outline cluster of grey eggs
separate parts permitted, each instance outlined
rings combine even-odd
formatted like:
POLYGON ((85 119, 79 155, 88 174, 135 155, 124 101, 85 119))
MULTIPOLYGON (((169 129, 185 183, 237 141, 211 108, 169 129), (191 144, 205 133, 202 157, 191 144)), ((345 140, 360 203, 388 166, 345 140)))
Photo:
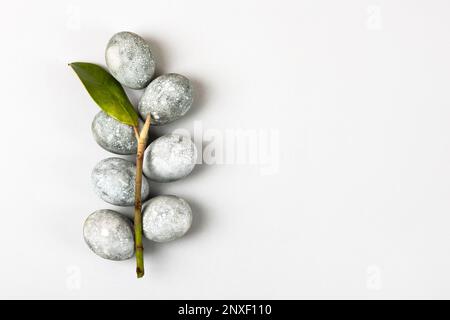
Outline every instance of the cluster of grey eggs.
MULTIPOLYGON (((181 75, 172 73, 160 76, 152 81, 155 69, 155 61, 148 43, 138 35, 130 32, 121 32, 114 35, 107 45, 105 57, 108 68, 113 77, 125 86, 134 89, 145 89, 138 106, 139 113, 143 119, 150 113, 152 124, 157 126, 166 124, 178 119, 188 111, 193 101, 193 90, 189 79, 181 75)), ((187 176, 194 168, 197 157, 196 147, 190 139, 176 134, 167 134, 153 141, 145 150, 143 164, 143 173, 146 178, 142 182, 142 201, 148 200, 150 187, 148 180, 158 182, 171 182, 187 176)), ((86 220, 84 226, 84 239, 91 250, 102 258, 113 260, 123 260, 131 258, 135 253, 133 224, 129 218, 113 210, 104 209, 93 212, 86 220)), ((182 198, 171 195, 161 195, 153 198, 144 203, 142 210, 144 236, 152 241, 161 242, 174 240, 184 235, 189 229, 192 223, 192 211, 188 203, 182 198)), ((107 203, 118 206, 134 206, 136 165, 132 162, 118 157, 112 157, 100 161, 93 169, 91 178, 95 193, 107 203)), ((93 118, 92 131, 95 141, 104 149, 114 154, 123 155, 137 154, 137 143, 133 128, 118 121, 101 111, 93 118)))

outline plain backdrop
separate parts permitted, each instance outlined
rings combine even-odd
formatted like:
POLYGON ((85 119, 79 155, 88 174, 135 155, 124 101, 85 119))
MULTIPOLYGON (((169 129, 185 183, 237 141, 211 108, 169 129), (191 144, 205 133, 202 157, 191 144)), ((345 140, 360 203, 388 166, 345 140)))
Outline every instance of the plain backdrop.
MULTIPOLYGON (((1 159, 0 298, 144 298, 149 299, 206 298, 450 298, 450 58, 450 3, 445 0, 420 0, 211 1, 205 0, 49 1, 4 2, 0 14, 1 159), (104 48, 112 34, 125 30, 136 32, 149 41, 157 60, 158 73, 177 72, 192 78, 196 91, 195 104, 184 118, 165 127, 153 128, 151 139, 179 128, 192 132, 199 126, 215 135, 199 143, 207 144, 217 138, 229 142, 238 131, 257 132, 259 145, 267 143, 273 171, 264 172, 264 158, 199 165, 188 179, 168 184, 152 184, 152 194, 176 194, 188 200, 194 211, 194 226, 184 238, 166 244, 145 243, 146 278, 135 280, 134 261, 112 262, 94 256, 82 239, 83 220, 96 209, 109 208, 131 215, 132 208, 119 208, 106 204, 93 193, 89 173, 97 162, 112 155, 95 144, 89 126, 98 109, 66 63, 74 61, 88 61, 104 65, 104 48)), ((127 90, 134 104, 142 93, 127 90)), ((233 152, 235 147, 222 146, 221 152, 233 152)))

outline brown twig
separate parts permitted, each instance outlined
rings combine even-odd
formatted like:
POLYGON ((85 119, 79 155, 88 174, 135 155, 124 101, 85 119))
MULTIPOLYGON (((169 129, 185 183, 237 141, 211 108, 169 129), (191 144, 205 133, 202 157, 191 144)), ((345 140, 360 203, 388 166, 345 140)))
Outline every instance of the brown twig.
POLYGON ((139 131, 138 127, 133 127, 135 135, 137 141, 139 141, 139 131))
POLYGON ((142 214, 141 210, 142 206, 141 197, 142 177, 142 173, 143 159, 145 148, 147 141, 147 137, 150 125, 150 115, 147 115, 147 117, 141 132, 139 133, 138 128, 134 127, 135 132, 138 143, 136 163, 135 193, 134 227, 135 231, 135 241, 136 263, 136 269, 137 277, 140 278, 144 276, 144 262, 143 255, 142 232, 142 214))

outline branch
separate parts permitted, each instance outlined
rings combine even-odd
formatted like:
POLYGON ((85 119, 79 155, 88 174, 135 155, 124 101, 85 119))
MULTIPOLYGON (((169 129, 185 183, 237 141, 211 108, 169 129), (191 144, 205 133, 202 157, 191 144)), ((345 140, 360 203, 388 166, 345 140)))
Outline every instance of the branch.
POLYGON ((141 213, 142 205, 141 198, 142 176, 143 157, 147 141, 147 137, 150 125, 150 114, 148 114, 144 126, 140 134, 138 134, 138 129, 134 127, 136 136, 138 141, 138 146, 136 162, 135 198, 134 222, 135 236, 136 265, 137 278, 140 278, 144 276, 144 262, 143 255, 142 232, 142 211, 141 213))

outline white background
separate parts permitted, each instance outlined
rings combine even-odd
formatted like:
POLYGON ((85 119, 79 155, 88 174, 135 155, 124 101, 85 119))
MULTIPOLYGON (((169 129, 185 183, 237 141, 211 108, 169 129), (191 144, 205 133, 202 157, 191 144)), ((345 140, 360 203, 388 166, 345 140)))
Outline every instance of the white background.
MULTIPOLYGON (((0 15, 1 39, 0 61, 1 123, 1 243, 0 298, 394 298, 450 298, 450 38, 449 1, 396 0, 290 1, 126 0, 122 1, 16 1, 3 4, 0 15), (83 221, 92 211, 112 207, 96 197, 91 188, 90 173, 95 163, 111 155, 95 144, 90 131, 91 122, 98 109, 66 63, 73 61, 88 61, 102 64, 106 43, 115 32, 124 30, 134 31, 149 41, 157 58, 158 73, 177 72, 192 78, 197 92, 195 105, 182 120, 152 131, 153 138, 180 127, 192 131, 196 120, 206 129, 225 130, 245 129, 278 132, 278 171, 268 175, 261 174, 261 164, 200 165, 185 181, 153 186, 153 194, 171 193, 184 197, 193 205, 195 221, 191 232, 182 239, 166 244, 145 243, 146 278, 135 280, 134 261, 112 262, 99 258, 88 249, 82 238, 83 221)), ((118 208, 120 212, 131 213, 131 208, 118 208)), ((130 93, 135 102, 140 93, 130 93)))

